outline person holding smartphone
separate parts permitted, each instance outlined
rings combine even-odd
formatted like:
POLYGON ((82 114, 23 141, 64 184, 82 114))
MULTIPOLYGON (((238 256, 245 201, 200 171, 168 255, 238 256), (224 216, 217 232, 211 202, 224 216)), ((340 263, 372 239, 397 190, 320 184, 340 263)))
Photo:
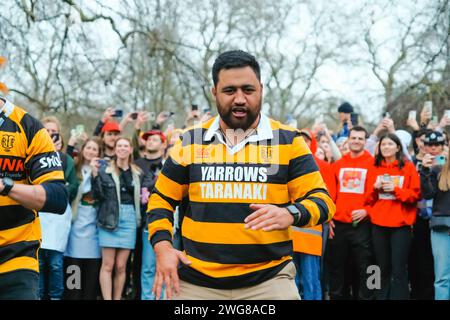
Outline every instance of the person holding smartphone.
POLYGON ((433 199, 432 214, 430 219, 431 237, 431 243, 433 255, 435 279, 434 282, 435 296, 435 300, 450 300, 450 160, 450 153, 449 151, 444 159, 444 164, 433 165, 433 159, 428 156, 422 164, 422 169, 420 173, 421 181, 421 189, 424 199, 433 199))
MULTIPOLYGON (((433 300, 435 296, 434 287, 435 274, 434 273, 434 265, 431 240, 430 220, 432 216, 433 200, 423 198, 418 202, 417 217, 413 230, 413 237, 411 249, 410 266, 411 298, 421 300, 433 300)), ((424 163, 434 165, 435 158, 443 153, 445 142, 443 134, 439 131, 425 130, 421 137, 423 145, 423 155, 421 160, 417 157, 417 167, 420 173, 422 172, 424 163)))
POLYGON ((50 116, 42 119, 42 123, 52 139, 53 143, 61 161, 64 173, 65 184, 69 195, 69 203, 63 215, 55 215, 51 213, 43 212, 39 212, 42 234, 42 239, 41 248, 39 252, 39 263, 40 267, 39 284, 39 293, 41 300, 58 300, 62 299, 64 288, 63 254, 67 245, 70 231, 72 212, 71 214, 70 202, 75 198, 79 183, 76 175, 74 161, 70 156, 62 152, 63 144, 62 136, 60 135, 61 125, 59 121, 56 117, 50 116))
POLYGON ((368 183, 369 187, 366 196, 365 204, 370 206, 370 216, 372 224, 372 240, 376 263, 381 269, 381 288, 375 292, 376 298, 380 300, 409 300, 408 274, 407 270, 409 250, 411 243, 411 228, 416 218, 416 205, 420 197, 420 180, 413 163, 406 158, 400 139, 395 134, 387 133, 381 137, 373 166, 369 168, 368 183))
POLYGON ((71 228, 67 246, 64 256, 65 283, 66 283, 64 299, 69 300, 96 300, 99 292, 99 275, 101 263, 101 252, 99 244, 97 223, 97 210, 96 206, 97 202, 93 194, 90 162, 100 160, 102 142, 100 138, 94 136, 86 140, 83 144, 77 157, 75 162, 76 174, 80 184, 77 190, 76 195, 71 204, 72 211, 71 228), (80 271, 81 279, 79 287, 69 287, 67 279, 72 275, 73 266, 76 266, 80 271))

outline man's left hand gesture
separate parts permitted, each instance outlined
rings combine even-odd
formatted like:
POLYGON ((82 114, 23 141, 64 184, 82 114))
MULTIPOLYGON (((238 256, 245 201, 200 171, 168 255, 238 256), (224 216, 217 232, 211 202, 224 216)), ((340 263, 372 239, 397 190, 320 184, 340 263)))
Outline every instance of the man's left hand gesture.
POLYGON ((250 208, 255 211, 247 217, 244 221, 246 223, 245 227, 248 229, 257 230, 261 229, 264 231, 282 230, 286 229, 294 223, 294 218, 286 208, 282 208, 274 205, 256 204, 251 204, 250 208))

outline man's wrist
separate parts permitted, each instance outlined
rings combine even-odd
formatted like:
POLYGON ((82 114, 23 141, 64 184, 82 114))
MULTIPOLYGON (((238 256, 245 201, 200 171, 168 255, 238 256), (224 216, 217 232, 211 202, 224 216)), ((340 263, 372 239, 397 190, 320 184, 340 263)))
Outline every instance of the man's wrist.
POLYGON ((299 209, 294 205, 292 205, 294 204, 290 205, 285 208, 286 210, 291 216, 293 220, 294 221, 290 224, 296 226, 299 222, 301 217, 301 213, 299 209))

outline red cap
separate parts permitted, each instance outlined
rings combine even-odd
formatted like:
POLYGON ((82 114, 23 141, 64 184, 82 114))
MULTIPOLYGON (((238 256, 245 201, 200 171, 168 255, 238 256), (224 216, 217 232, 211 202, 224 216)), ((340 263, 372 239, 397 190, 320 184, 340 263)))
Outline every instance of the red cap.
POLYGON ((162 131, 158 130, 151 130, 144 133, 141 138, 146 141, 147 140, 149 136, 155 135, 159 135, 160 136, 163 143, 166 141, 166 137, 163 133, 162 131))
POLYGON ((117 132, 121 132, 121 130, 119 126, 120 125, 115 122, 106 122, 102 128, 101 133, 115 131, 117 132))

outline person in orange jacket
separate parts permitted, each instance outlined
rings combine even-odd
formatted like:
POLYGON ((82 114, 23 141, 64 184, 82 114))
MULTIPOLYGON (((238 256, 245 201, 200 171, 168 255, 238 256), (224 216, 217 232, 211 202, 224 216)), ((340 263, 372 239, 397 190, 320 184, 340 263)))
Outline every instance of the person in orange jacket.
MULTIPOLYGON (((318 225, 310 228, 298 228, 294 227, 292 234, 294 255, 293 259, 297 269, 296 280, 297 286, 302 293, 303 300, 322 300, 322 292, 320 279, 321 269, 321 258, 327 237, 322 234, 322 225, 318 225)), ((334 177, 331 167, 328 163, 313 156, 326 185, 331 198, 334 201, 336 191, 334 177)), ((314 156, 317 147, 317 142, 310 129, 306 129, 299 130, 310 150, 314 156)), ((327 232, 329 230, 324 228, 327 232)))
POLYGON ((366 285, 368 275, 367 271, 372 262, 373 257, 371 245, 369 207, 364 205, 367 186, 367 180, 368 172, 374 161, 372 155, 365 150, 366 140, 368 136, 366 129, 360 126, 355 126, 350 131, 348 140, 350 152, 332 164, 336 183, 336 212, 330 224, 330 236, 327 247, 329 278, 329 292, 331 300, 340 300, 347 299, 347 270, 349 258, 355 264, 357 271, 356 279, 358 283, 357 298, 361 300, 369 300, 373 298, 373 294, 366 285))
POLYGON ((376 291, 376 299, 381 300, 404 300, 409 299, 409 294, 407 265, 412 235, 412 227, 416 218, 416 208, 417 202, 420 198, 420 179, 413 163, 405 158, 400 140, 395 134, 387 133, 381 137, 374 165, 369 171, 369 189, 366 196, 366 204, 371 206, 372 238, 376 262, 381 270, 381 289, 376 291))

